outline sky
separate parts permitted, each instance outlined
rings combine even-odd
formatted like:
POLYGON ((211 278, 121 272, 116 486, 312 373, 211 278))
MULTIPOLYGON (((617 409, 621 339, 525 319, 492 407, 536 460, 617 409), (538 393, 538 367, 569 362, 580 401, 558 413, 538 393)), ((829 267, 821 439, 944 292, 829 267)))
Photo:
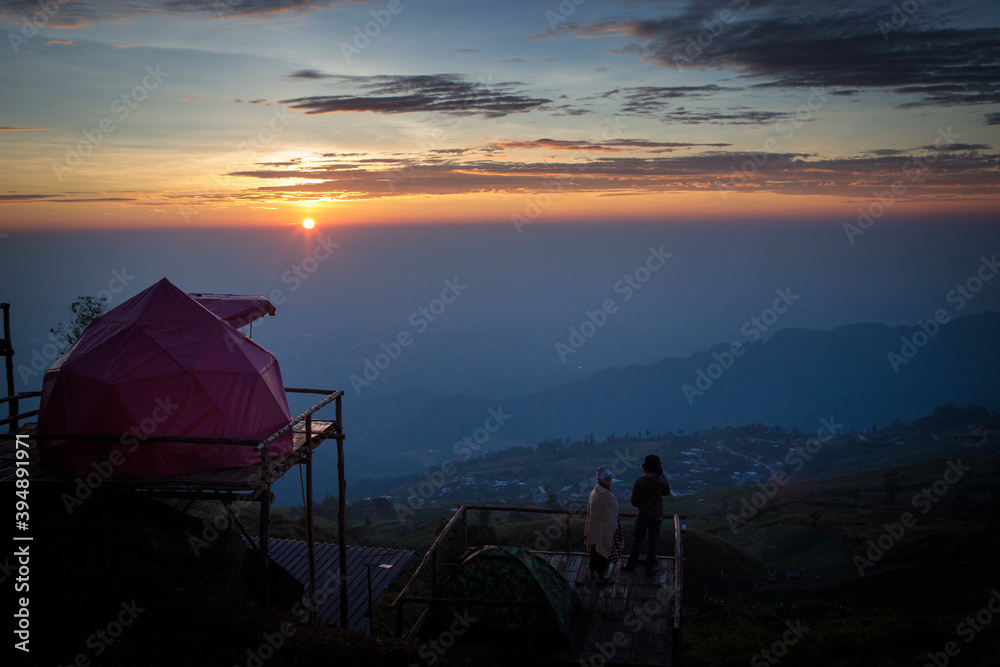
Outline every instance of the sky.
MULTIPOLYGON (((104 294, 112 307, 165 277, 187 291, 266 295, 279 309, 253 334, 281 360, 290 384, 353 388, 357 399, 414 388, 495 396, 517 395, 577 379, 611 366, 648 364, 745 338, 742 327, 786 289, 801 297, 762 337, 788 326, 825 330, 857 322, 912 325, 929 317, 999 249, 998 152, 1000 125, 1000 4, 946 0, 794 2, 787 0, 449 2, 445 0, 11 1, 0 0, 0 300, 10 303, 20 364, 55 360, 47 334, 77 296, 104 294), (403 332, 415 341, 373 384, 357 390, 351 379, 403 332), (570 337, 611 299, 614 311, 587 344, 566 354, 570 337), (464 285, 455 302, 434 304, 450 281, 464 285), (419 308, 448 305, 423 327, 419 308)), ((1000 281, 987 282, 962 314, 1000 309, 1000 281)), ((18 373, 18 387, 37 390, 41 375, 18 373)))
POLYGON ((476 3, 441 0, 217 0, 213 2, 137 0, 1 0, 0 10, 0 225, 4 230, 127 229, 296 225, 309 216, 321 228, 382 223, 502 223, 524 234, 536 222, 701 222, 826 220, 858 226, 884 219, 996 220, 1000 129, 1000 4, 951 0, 801 2, 788 0, 579 0, 476 3))

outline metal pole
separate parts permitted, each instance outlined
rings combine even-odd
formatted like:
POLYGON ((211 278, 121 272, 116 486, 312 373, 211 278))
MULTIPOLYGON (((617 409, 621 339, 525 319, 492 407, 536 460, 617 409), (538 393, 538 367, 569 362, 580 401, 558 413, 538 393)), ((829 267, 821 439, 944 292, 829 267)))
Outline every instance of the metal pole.
POLYGON ((435 596, 437 595, 438 583, 438 553, 436 549, 432 555, 432 595, 435 596))
POLYGON ((317 611, 315 573, 313 497, 312 456, 313 443, 312 432, 312 416, 308 415, 305 420, 306 436, 306 454, 305 458, 306 468, 306 525, 310 604, 309 616, 311 621, 315 621, 317 611))
MULTIPOLYGON (((10 398, 15 396, 13 359, 14 351, 11 339, 9 316, 9 312, 10 304, 4 303, 0 305, 3 312, 3 333, 2 350, 0 350, 5 357, 5 363, 7 394, 10 398)), ((9 403, 9 416, 13 417, 19 414, 19 406, 17 398, 12 398, 9 403)), ((19 428, 18 420, 14 419, 10 424, 9 428, 9 432, 13 433, 19 428)))
POLYGON ((681 648, 682 639, 681 626, 681 611, 683 584, 683 526, 681 522, 681 516, 674 514, 675 545, 674 564, 674 615, 671 636, 671 664, 675 667, 680 667, 682 659, 681 648))
POLYGON ((368 633, 370 637, 373 633, 373 625, 372 602, 371 575, 371 570, 372 564, 368 563, 365 563, 367 571, 367 584, 368 606, 368 616, 369 622, 368 633))
POLYGON ((468 546, 467 523, 467 508, 463 505, 461 508, 461 549, 462 555, 463 557, 468 546))
POLYGON ((348 631, 348 591, 346 528, 346 484, 343 440, 342 407, 341 395, 336 397, 336 432, 338 455, 338 491, 339 495, 338 504, 339 538, 340 543, 339 552, 340 578, 341 628, 348 631))
POLYGON ((262 464, 262 479, 264 486, 260 499, 260 528, 258 536, 262 582, 262 606, 265 610, 269 604, 269 519, 271 498, 269 473, 268 472, 268 448, 265 444, 261 449, 262 464))

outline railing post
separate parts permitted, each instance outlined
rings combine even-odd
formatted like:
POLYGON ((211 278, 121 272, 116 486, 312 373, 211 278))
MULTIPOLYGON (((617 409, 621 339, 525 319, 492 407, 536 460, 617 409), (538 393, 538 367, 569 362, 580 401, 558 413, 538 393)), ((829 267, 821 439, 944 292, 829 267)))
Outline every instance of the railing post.
POLYGON ((432 554, 432 597, 436 597, 438 588, 438 555, 437 550, 434 550, 432 554))
POLYGON ((335 436, 337 440, 338 472, 338 538, 340 542, 339 551, 341 624, 342 629, 349 630, 348 611, 348 589, 346 523, 346 484, 343 429, 342 418, 342 395, 336 397, 336 427, 335 436))
POLYGON ((671 667, 681 667, 681 643, 682 639, 681 628, 681 616, 683 569, 683 527, 681 523, 681 516, 674 514, 675 545, 674 562, 674 593, 673 597, 674 605, 673 622, 671 636, 671 667))
POLYGON ((262 608, 266 609, 269 604, 269 540, 270 490, 270 476, 268 470, 268 445, 261 445, 261 476, 263 488, 260 498, 260 507, 258 547, 260 559, 262 582, 262 608))
MULTIPOLYGON (((9 417, 16 417, 19 413, 19 404, 15 392, 13 359, 14 351, 11 339, 9 317, 10 304, 2 303, 0 307, 3 314, 3 339, 0 343, 0 354, 4 355, 5 363, 7 395, 12 397, 9 403, 9 417)), ((19 427, 19 422, 16 418, 9 424, 9 433, 15 433, 19 427)))
POLYGON ((467 507, 463 504, 460 509, 461 513, 461 544, 460 542, 462 556, 468 547, 467 526, 467 507))
POLYGON ((397 639, 402 638, 403 614, 403 603, 401 599, 396 606, 396 620, 395 635, 397 639))
POLYGON ((567 555, 570 553, 572 544, 571 539, 572 513, 568 512, 566 514, 566 533, 565 552, 567 555))
POLYGON ((311 621, 315 621, 317 610, 315 576, 313 496, 312 457, 313 440, 312 429, 312 416, 308 414, 305 421, 306 451, 305 457, 306 473, 306 505, 305 510, 306 518, 308 570, 309 580, 309 595, 310 607, 309 616, 311 621))

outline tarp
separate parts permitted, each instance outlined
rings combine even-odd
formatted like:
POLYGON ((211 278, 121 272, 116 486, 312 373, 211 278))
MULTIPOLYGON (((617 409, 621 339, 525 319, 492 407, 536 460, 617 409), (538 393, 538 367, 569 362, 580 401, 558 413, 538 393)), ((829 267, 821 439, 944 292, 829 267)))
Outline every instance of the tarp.
MULTIPOLYGON (((70 348, 44 375, 37 430, 39 434, 122 434, 118 441, 39 440, 39 450, 45 463, 75 475, 92 474, 101 459, 112 464, 111 476, 164 476, 257 464, 261 455, 249 446, 146 442, 146 436, 209 437, 262 440, 291 421, 279 366, 271 353, 208 311, 165 278, 157 283, 96 319, 70 348)), ((286 434, 268 448, 271 456, 291 451, 291 434, 286 434)))
POLYGON ((425 638, 434 637, 450 628, 458 641, 487 644, 523 645, 529 637, 532 645, 540 647, 564 647, 569 645, 573 620, 579 608, 579 602, 570 585, 549 563, 526 550, 511 546, 485 546, 469 551, 439 590, 437 597, 447 599, 468 599, 467 606, 433 605, 420 633, 425 638), (475 599, 491 600, 542 601, 543 606, 475 606, 475 599), (456 619, 469 626, 460 634, 454 630, 456 619))
POLYGON ((235 328, 241 328, 266 315, 274 316, 277 311, 267 298, 259 296, 221 294, 189 293, 200 304, 235 328))

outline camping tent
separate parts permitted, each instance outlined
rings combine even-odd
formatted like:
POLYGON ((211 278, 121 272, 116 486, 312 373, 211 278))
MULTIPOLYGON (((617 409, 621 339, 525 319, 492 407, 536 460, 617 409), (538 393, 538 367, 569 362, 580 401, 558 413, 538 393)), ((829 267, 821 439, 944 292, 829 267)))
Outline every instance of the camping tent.
MULTIPOLYGON (((264 440, 291 420, 278 363, 273 355, 209 311, 167 280, 163 279, 95 320, 44 376, 37 430, 39 434, 122 434, 118 441, 68 440, 39 440, 39 449, 45 463, 75 475, 92 474, 96 461, 112 461, 111 476, 165 476, 215 469, 241 467, 259 462, 261 455, 249 446, 145 442, 148 436, 176 436, 264 440)), ((285 434, 269 447, 272 457, 291 450, 291 434, 285 434)))
POLYGON ((451 631, 457 641, 481 644, 498 644, 523 646, 526 640, 536 647, 563 647, 569 644, 573 620, 579 608, 579 601, 567 581, 547 562, 526 550, 510 546, 485 546, 469 551, 439 590, 438 598, 470 600, 467 605, 433 605, 420 631, 421 637, 434 638, 447 630, 451 631), (475 599, 488 600, 532 601, 544 603, 536 606, 514 605, 475 606, 475 599), (455 631, 456 618, 470 627, 455 631))
POLYGON ((219 294, 190 293, 190 296, 203 306, 235 328, 239 329, 266 315, 275 316, 276 310, 269 300, 262 296, 255 296, 219 294))

